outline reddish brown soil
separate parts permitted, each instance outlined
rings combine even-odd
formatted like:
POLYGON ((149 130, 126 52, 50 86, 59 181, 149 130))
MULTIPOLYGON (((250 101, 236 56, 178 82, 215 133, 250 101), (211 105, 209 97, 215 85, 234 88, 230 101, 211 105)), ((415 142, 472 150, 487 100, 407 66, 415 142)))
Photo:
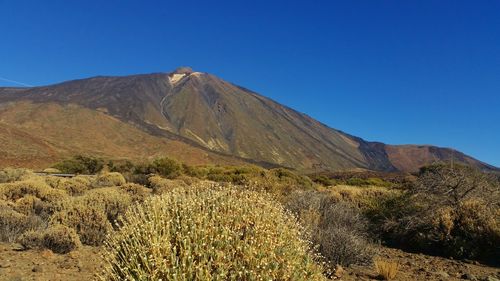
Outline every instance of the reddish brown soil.
MULTIPOLYGON (((500 279, 500 268, 492 267, 480 264, 476 262, 466 262, 420 254, 408 253, 397 249, 385 248, 381 248, 377 258, 399 263, 399 269, 396 278, 393 280, 405 281, 424 280, 428 281, 479 280, 488 280, 485 278, 490 277, 500 279)), ((373 266, 355 266, 345 269, 345 273, 339 280, 344 280, 348 281, 355 280, 379 280, 373 266)))
MULTIPOLYGON (((102 264, 98 248, 85 246, 68 254, 63 255, 55 254, 48 250, 35 250, 19 251, 17 245, 0 243, 0 281, 24 281, 28 280, 49 281, 93 280, 96 273, 102 270, 102 264)), ((419 254, 407 253, 400 250, 385 248, 381 248, 377 258, 398 262, 400 266, 395 280, 403 281, 426 280, 430 281, 479 280, 488 280, 487 277, 500 279, 500 268, 491 267, 475 263, 470 263, 419 254), (475 279, 465 279, 466 273, 468 278, 477 278, 475 279)), ((347 281, 362 280, 378 280, 372 265, 368 266, 354 266, 347 268, 340 278, 334 279, 347 281)))
POLYGON ((48 250, 37 250, 19 251, 17 245, 0 243, 0 281, 25 281, 29 280, 44 281, 61 281, 84 280, 94 280, 94 274, 100 271, 101 260, 98 252, 100 248, 85 246, 66 255, 55 254, 48 250))

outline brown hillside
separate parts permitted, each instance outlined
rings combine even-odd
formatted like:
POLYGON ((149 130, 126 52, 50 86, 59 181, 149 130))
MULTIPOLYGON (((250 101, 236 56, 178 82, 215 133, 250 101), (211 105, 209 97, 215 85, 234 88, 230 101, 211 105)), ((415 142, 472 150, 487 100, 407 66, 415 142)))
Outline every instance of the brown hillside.
MULTIPOLYGON (((179 157, 188 162, 192 159, 198 161, 235 159, 286 166, 309 172, 363 169, 382 171, 414 171, 422 165, 437 161, 448 161, 452 155, 450 149, 427 146, 394 146, 376 142, 368 142, 362 139, 331 128, 305 115, 256 93, 223 80, 213 75, 183 68, 170 73, 160 73, 119 77, 99 77, 70 81, 55 85, 30 88, 0 88, 0 106, 5 112, 4 123, 46 143, 60 155, 64 155, 83 151, 100 155, 116 155, 122 157, 149 157, 163 153, 179 157), (24 112, 27 100, 30 104, 28 113, 24 112)), ((485 170, 497 169, 463 154, 456 152, 456 161, 471 164, 485 170)))

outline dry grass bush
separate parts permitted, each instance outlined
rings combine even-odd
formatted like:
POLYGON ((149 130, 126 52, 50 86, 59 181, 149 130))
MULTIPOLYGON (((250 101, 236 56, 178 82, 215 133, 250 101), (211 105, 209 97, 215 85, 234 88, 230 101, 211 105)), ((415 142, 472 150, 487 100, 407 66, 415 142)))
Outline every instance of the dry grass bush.
POLYGON ((27 231, 34 229, 39 229, 44 227, 44 223, 39 217, 32 215, 27 216, 17 212, 12 209, 4 204, 0 207, 0 241, 5 242, 15 242, 18 238, 21 235, 27 231))
POLYGON ((78 236, 74 230, 65 226, 61 225, 54 225, 49 227, 43 231, 29 231, 22 235, 18 240, 23 247, 27 249, 40 248, 44 248, 49 249, 56 253, 63 254, 70 252, 75 249, 81 245, 81 243, 78 236))
POLYGON ((375 271, 380 279, 385 280, 393 280, 396 276, 398 272, 399 268, 399 264, 396 262, 394 262, 383 260, 378 259, 374 261, 374 267, 375 271))
POLYGON ((107 217, 104 208, 93 204, 84 203, 83 200, 69 200, 62 204, 61 210, 53 214, 50 219, 50 224, 61 224, 71 228, 75 229, 80 238, 80 240, 83 244, 95 246, 101 245, 108 233, 112 230, 112 226, 107 217))
POLYGON ((186 187, 187 185, 184 181, 167 179, 156 175, 157 176, 152 176, 148 178, 149 185, 152 189, 154 195, 162 194, 166 192, 170 191, 178 187, 186 187))
POLYGON ((141 185, 133 183, 127 183, 119 187, 119 189, 127 193, 130 197, 132 202, 143 202, 146 198, 150 196, 151 190, 141 185))
POLYGON ((81 175, 70 178, 65 178, 53 176, 46 176, 44 179, 47 184, 53 188, 59 189, 67 191, 70 195, 74 196, 75 195, 79 195, 83 194, 86 190, 90 189, 92 185, 92 179, 88 176, 79 176, 81 175))
POLYGON ((53 202, 62 201, 68 197, 68 193, 62 190, 55 189, 46 184, 45 180, 41 177, 32 177, 31 179, 10 183, 0 185, 0 199, 14 201, 23 197, 26 195, 32 195, 46 202, 53 202))
POLYGON ((7 183, 21 180, 31 176, 33 174, 31 170, 20 168, 6 168, 2 170, 0 170, 0 183, 7 183))
POLYGON ((91 184, 90 180, 82 176, 79 176, 71 178, 63 178, 51 176, 47 176, 45 179, 46 183, 52 187, 57 189, 64 190, 69 194, 73 196, 82 194, 90 188, 91 184))
POLYGON ((105 187, 120 186, 126 183, 126 181, 122 174, 121 174, 117 172, 104 172, 100 174, 99 174, 96 179, 94 183, 95 187, 105 187))
POLYGON ((360 207, 365 208, 367 204, 371 204, 375 200, 384 197, 395 195, 401 193, 401 191, 378 186, 362 187, 346 185, 336 185, 338 186, 333 186, 327 189, 332 197, 339 199, 337 200, 347 201, 352 203, 360 207))
POLYGON ((101 280, 323 280, 322 268, 315 263, 309 252, 309 244, 301 239, 302 231, 293 216, 287 213, 280 204, 259 193, 203 182, 198 186, 187 188, 177 188, 160 196, 149 199, 142 205, 134 205, 123 218, 123 226, 119 232, 109 236, 104 257, 108 264, 101 276, 101 280))
POLYGON ((432 227, 427 233, 427 238, 438 243, 443 250, 445 254, 456 257, 469 258, 487 258, 500 260, 500 213, 499 208, 495 210, 483 201, 475 199, 462 202, 458 208, 444 207, 438 210, 435 217, 430 218, 432 227))
POLYGON ((29 194, 15 201, 13 205, 14 210, 18 212, 28 216, 32 215, 36 215, 46 220, 50 215, 54 208, 53 204, 49 202, 45 202, 38 198, 29 194))
POLYGON ((114 224, 115 220, 121 215, 125 213, 126 209, 132 204, 132 200, 130 195, 117 187, 115 188, 104 188, 94 189, 89 191, 82 196, 77 198, 75 201, 79 204, 90 206, 95 206, 103 210, 110 223, 114 224))
POLYGON ((198 178, 185 175, 182 175, 176 178, 176 179, 181 181, 185 183, 185 184, 189 186, 192 185, 199 183, 201 180, 198 178))
POLYGON ((408 229, 407 234, 412 237, 411 245, 415 246, 417 250, 437 255, 443 255, 447 257, 475 259, 479 259, 485 262, 500 261, 500 219, 498 215, 500 208, 500 185, 490 174, 482 172, 474 168, 457 164, 453 166, 442 164, 436 164, 422 168, 415 183, 410 190, 411 199, 410 203, 417 207, 414 213, 407 216, 412 224, 403 228, 408 229))
POLYGON ((297 214, 301 222, 308 230, 314 244, 318 245, 320 253, 326 258, 332 268, 336 265, 364 264, 370 261, 374 253, 373 248, 368 241, 368 223, 364 218, 358 209, 345 202, 339 201, 339 199, 325 192, 311 191, 296 191, 286 198, 286 205, 293 213, 297 214))

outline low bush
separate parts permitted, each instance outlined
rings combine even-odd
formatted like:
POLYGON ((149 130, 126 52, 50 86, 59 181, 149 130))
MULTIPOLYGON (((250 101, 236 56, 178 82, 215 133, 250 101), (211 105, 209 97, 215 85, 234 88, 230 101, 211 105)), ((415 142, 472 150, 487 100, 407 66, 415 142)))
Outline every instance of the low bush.
POLYGON ((150 194, 150 189, 147 188, 142 185, 137 184, 133 183, 126 183, 128 184, 121 185, 119 188, 130 196, 132 202, 143 202, 150 194))
POLYGON ((65 226, 61 225, 53 225, 41 232, 35 231, 29 231, 22 235, 18 240, 20 244, 27 249, 40 248, 44 248, 52 250, 55 253, 63 254, 68 253, 75 249, 81 245, 81 243, 78 236, 74 230, 65 226))
POLYGON ((47 219, 50 215, 54 208, 54 205, 51 203, 42 201, 42 200, 32 195, 29 194, 15 201, 13 206, 14 210, 27 216, 34 215, 41 217, 43 219, 47 219))
POLYGON ((57 202, 65 199, 69 196, 65 191, 61 190, 55 189, 46 184, 42 177, 32 177, 31 179, 10 183, 0 185, 0 199, 9 200, 14 201, 23 197, 26 195, 32 195, 46 202, 57 202))
POLYGON ((148 178, 149 185, 152 189, 154 194, 158 195, 172 190, 175 188, 180 187, 184 187, 188 186, 183 182, 185 181, 166 179, 160 176, 153 176, 148 178))
POLYGON ((94 185, 97 187, 103 187, 120 186, 126 183, 126 181, 122 174, 121 174, 117 172, 104 172, 100 174, 99 174, 96 179, 94 185))
POLYGON ((288 208, 297 215, 302 223, 308 230, 311 236, 313 243, 319 246, 319 251, 327 260, 332 268, 337 265, 364 264, 370 261, 374 253, 373 248, 368 240, 368 223, 361 214, 359 210, 346 203, 341 201, 325 192, 311 191, 296 191, 286 198, 288 208))
POLYGON ((61 171, 57 169, 53 168, 47 168, 43 170, 44 173, 53 174, 61 173, 61 171))
POLYGON ((103 210, 109 222, 113 224, 120 215, 124 214, 127 208, 131 205, 132 201, 131 197, 127 193, 122 190, 118 188, 101 188, 95 189, 89 191, 84 195, 75 199, 74 201, 81 205, 93 206, 103 210))
POLYGON ((75 200, 62 205, 65 207, 51 216, 50 221, 50 225, 61 224, 74 229, 79 236, 82 243, 88 245, 97 246, 102 244, 107 234, 112 230, 112 226, 107 217, 103 208, 92 204, 85 204, 75 200))
POLYGON ((78 176, 71 178, 63 178, 51 176, 47 176, 44 181, 52 187, 57 189, 64 190, 70 195, 74 196, 83 194, 87 190, 91 187, 91 180, 86 177, 82 176, 78 176))
POLYGON ((401 193, 399 190, 389 189, 385 187, 377 187, 373 186, 367 187, 361 187, 345 185, 336 185, 325 190, 330 194, 330 196, 342 201, 349 202, 361 208, 365 208, 368 204, 372 204, 375 200, 380 200, 387 197, 394 196, 401 193))
POLYGON ((399 264, 396 262, 394 262, 378 259, 374 261, 374 265, 375 271, 380 279, 385 280, 393 280, 396 276, 398 272, 399 268, 399 264))
POLYGON ((418 176, 409 189, 387 194, 378 198, 374 197, 364 205, 363 210, 370 220, 373 232, 380 235, 384 243, 404 249, 455 258, 479 259, 485 262, 500 260, 500 207, 500 188, 490 174, 486 174, 469 167, 458 165, 452 168, 448 165, 436 164, 422 169, 418 176))
POLYGON ((32 215, 27 216, 17 212, 4 205, 0 207, 0 241, 5 242, 15 242, 19 236, 26 232, 30 230, 43 228, 44 223, 39 217, 32 215))
POLYGON ((80 174, 95 174, 99 172, 103 169, 104 165, 104 161, 100 158, 90 157, 78 155, 68 159, 63 160, 55 164, 51 167, 60 171, 63 173, 80 174))
POLYGON ((177 161, 173 159, 166 157, 162 158, 159 158, 154 160, 148 167, 149 173, 153 173, 158 174, 166 178, 172 179, 180 175, 182 171, 182 167, 180 163, 177 161))
POLYGON ((432 244, 438 244, 444 255, 460 258, 500 259, 500 212, 494 210, 484 202, 479 200, 469 200, 462 203, 457 209, 445 208, 440 209, 432 221, 432 228, 427 233, 426 237, 435 243, 432 244))
POLYGON ((0 170, 0 183, 7 183, 22 180, 23 178, 31 176, 33 174, 30 170, 19 168, 6 168, 2 170, 0 170))
POLYGON ((100 278, 106 280, 174 280, 181 278, 187 280, 323 280, 322 268, 315 264, 308 251, 309 244, 301 239, 303 233, 293 217, 285 212, 281 205, 258 193, 231 188, 226 188, 213 184, 204 183, 200 186, 191 188, 177 188, 158 197, 151 198, 142 205, 135 205, 128 211, 122 222, 123 226, 117 234, 108 237, 105 258, 107 266, 100 278))

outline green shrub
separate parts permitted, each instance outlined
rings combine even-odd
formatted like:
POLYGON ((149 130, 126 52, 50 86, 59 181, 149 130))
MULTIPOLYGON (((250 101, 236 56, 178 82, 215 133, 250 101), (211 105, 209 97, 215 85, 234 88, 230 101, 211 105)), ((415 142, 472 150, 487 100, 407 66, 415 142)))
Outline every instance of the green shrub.
POLYGON ((335 185, 336 183, 336 181, 327 177, 328 176, 322 175, 312 175, 308 177, 311 178, 312 181, 326 187, 328 186, 335 185))
POLYGON ((104 257, 108 264, 104 272, 101 276, 102 280, 199 280, 324 280, 321 267, 315 264, 308 251, 308 243, 300 239, 302 232, 293 217, 287 214, 279 204, 258 193, 217 186, 212 184, 205 183, 197 187, 175 189, 159 197, 154 197, 148 200, 142 205, 134 205, 124 217, 123 226, 117 234, 109 236, 104 257))
POLYGON ((64 173, 83 174, 95 174, 99 172, 103 169, 104 165, 104 161, 99 158, 90 157, 78 155, 72 158, 64 160, 60 162, 53 165, 52 167, 64 173))
POLYGON ((364 179, 355 177, 353 178, 348 179, 344 182, 348 185, 355 186, 372 186, 389 187, 393 185, 391 183, 379 178, 370 178, 364 179))
POLYGON ((61 225, 53 225, 41 232, 37 231, 29 231, 22 235, 18 240, 20 244, 27 249, 40 248, 44 248, 52 250, 55 253, 63 254, 68 253, 75 249, 81 245, 81 243, 78 236, 74 230, 65 226, 61 225))
POLYGON ((154 160, 149 166, 150 172, 158 174, 166 178, 172 179, 180 175, 182 170, 182 167, 180 163, 173 159, 172 159, 166 157, 162 158, 159 158, 154 160))

